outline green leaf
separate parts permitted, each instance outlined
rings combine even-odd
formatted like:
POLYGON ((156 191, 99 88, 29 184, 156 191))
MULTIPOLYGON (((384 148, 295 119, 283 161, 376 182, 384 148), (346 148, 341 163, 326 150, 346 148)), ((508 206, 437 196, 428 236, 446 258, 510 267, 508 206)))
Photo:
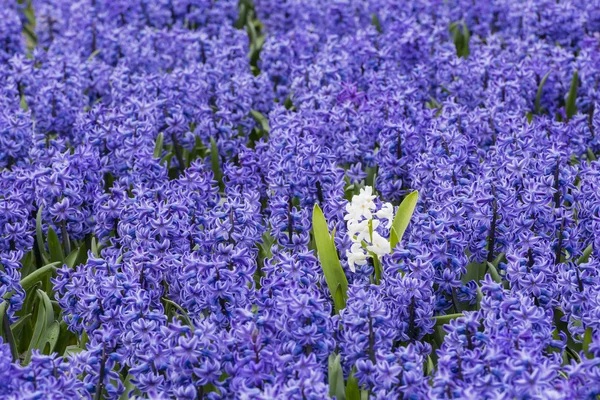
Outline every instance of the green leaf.
POLYGON ((436 321, 436 325, 444 325, 448 323, 452 320, 462 317, 464 317, 464 314, 460 313, 455 313, 457 314, 452 314, 435 316, 432 318, 436 321))
POLYGON ((597 159, 594 153, 593 152, 589 146, 586 151, 587 158, 589 162, 596 161, 597 159))
POLYGON ((219 184, 222 191, 224 187, 222 180, 222 173, 220 167, 220 162, 218 148, 217 144, 213 136, 210 138, 211 148, 211 160, 212 170, 214 174, 214 178, 219 184))
POLYGON ((338 305, 344 304, 345 306, 345 301, 344 294, 342 290, 341 284, 338 284, 333 297, 334 301, 334 304, 338 305))
POLYGON ((66 349, 70 343, 76 342, 77 338, 75 334, 68 329, 68 326, 64 320, 59 322, 60 331, 59 335, 58 340, 53 350, 60 355, 64 355, 66 349))
POLYGON ((493 264, 488 262, 487 264, 489 272, 492 278, 495 282, 500 283, 502 282, 502 278, 499 274, 496 268, 493 264))
POLYGON ((429 355, 427 358, 427 359, 425 367, 425 373, 427 376, 432 375, 432 374, 434 371, 434 365, 433 361, 429 355))
POLYGON ((378 33, 382 33, 382 27, 379 19, 376 13, 373 13, 372 16, 371 20, 371 24, 375 27, 378 33))
POLYGON ((154 158, 160 158, 162 154, 164 142, 164 136, 163 132, 160 132, 158 136, 156 141, 154 150, 153 155, 154 158))
POLYGON ((461 282, 466 285, 469 281, 475 281, 477 284, 483 278, 485 270, 484 263, 478 263, 472 260, 466 267, 466 271, 461 278, 461 282))
POLYGON ((56 233, 50 225, 48 228, 48 246, 50 254, 50 260, 54 262, 61 262, 64 260, 64 256, 62 248, 58 237, 56 233))
POLYGON ((492 262, 492 265, 497 269, 500 263, 504 260, 505 260, 505 254, 504 252, 500 252, 492 262))
POLYGON ((60 262, 55 262, 46 265, 40 269, 36 270, 21 280, 20 283, 23 289, 23 290, 27 290, 34 286, 36 283, 41 282, 44 277, 49 273, 51 273, 56 270, 56 266, 60 264, 60 262))
POLYGON ((73 268, 76 264, 76 262, 80 256, 80 252, 82 251, 82 246, 81 246, 71 252, 65 259, 64 262, 69 268, 73 268))
POLYGON ((579 71, 575 70, 573 76, 568 96, 566 102, 565 109, 567 121, 571 119, 577 112, 576 101, 578 85, 578 72, 579 71))
POLYGON ((250 39, 251 46, 255 46, 258 36, 256 29, 249 16, 247 16, 247 21, 246 26, 248 35, 250 39))
MULTIPOLYGON (((33 251, 29 251, 21 260, 21 277, 26 277, 31 271, 34 267, 33 263, 34 257, 33 251)), ((1 264, 0 265, 0 271, 4 269, 3 268, 1 264)))
POLYGON ((129 374, 128 374, 123 382, 125 389, 124 393, 120 396, 119 400, 127 400, 133 397, 132 395, 134 391, 138 390, 137 389, 131 380, 132 380, 133 377, 129 374))
POLYGON ((329 290, 334 298, 335 312, 337 313, 345 307, 347 295, 348 283, 342 267, 338 257, 337 251, 333 243, 330 235, 325 217, 319 205, 315 203, 313 210, 312 223, 313 221, 313 233, 318 255, 329 290), (339 285, 342 296, 336 295, 339 285))
POLYGON ((36 311, 37 315, 34 332, 25 356, 24 364, 28 364, 30 361, 33 349, 39 349, 41 343, 46 344, 46 339, 48 336, 48 329, 54 324, 54 314, 51 301, 48 296, 44 291, 37 289, 36 294, 38 298, 38 303, 36 311))
POLYGON ((335 396, 337 400, 345 400, 346 398, 343 373, 340 360, 340 355, 332 353, 329 357, 328 362, 329 395, 332 397, 335 396))
POLYGON ((57 321, 53 321, 42 334, 40 341, 37 347, 42 353, 47 355, 51 354, 54 350, 56 346, 60 333, 60 325, 57 321))
POLYGON ((358 380, 355 376, 355 369, 353 368, 347 381, 346 388, 346 400, 360 400, 361 398, 359 385, 358 380))
POLYGON ((462 22, 457 22, 451 23, 449 29, 452 34, 453 40, 456 48, 456 52, 457 56, 465 58, 470 55, 470 49, 469 45, 470 39, 470 33, 468 28, 465 23, 461 21, 462 22))
POLYGON ((272 246, 275 241, 275 239, 271 236, 270 231, 266 231, 263 235, 262 237, 262 241, 258 244, 260 251, 261 249, 262 254, 261 254, 263 258, 271 258, 273 255, 271 249, 272 246))
POLYGON ((262 130, 267 133, 270 132, 270 128, 268 119, 261 113, 260 112, 255 110, 251 110, 250 113, 253 118, 260 124, 262 130))
POLYGON ((534 112, 539 115, 541 110, 540 106, 542 94, 543 92, 543 88, 548 78, 551 73, 550 69, 544 76, 540 82, 537 92, 535 101, 534 112))
POLYGON ((44 243, 45 244, 43 235, 42 224, 42 205, 38 209, 36 217, 36 237, 37 245, 41 254, 43 259, 42 261, 45 263, 49 262, 44 243))
POLYGON ((97 242, 95 237, 92 237, 91 242, 91 250, 95 257, 97 257, 99 256, 99 252, 97 242))
POLYGON ((372 252, 369 252, 372 258, 374 267, 375 279, 375 284, 379 284, 381 280, 382 272, 381 262, 380 261, 377 255, 372 252))
POLYGON ((588 327, 585 331, 583 341, 582 348, 588 359, 590 359, 594 357, 590 352, 589 348, 593 338, 593 333, 592 328, 588 327))
POLYGON ((418 201, 418 191, 413 191, 405 197, 396 211, 396 215, 393 221, 392 226, 395 231, 397 238, 398 242, 401 241, 411 219, 418 201))
POLYGON ((469 44, 470 40, 470 32, 467 25, 464 23, 462 24, 464 40, 463 57, 465 58, 469 56, 470 54, 470 48, 469 44))
POLYGON ((209 393, 216 393, 220 395, 221 394, 219 389, 213 384, 212 383, 208 383, 202 386, 202 391, 205 395, 209 393))
POLYGON ((576 264, 583 264, 588 262, 589 260, 589 258, 593 250, 593 245, 591 244, 584 249, 582 256, 576 261, 576 264))
POLYGON ((40 300, 38 307, 43 308, 45 311, 44 316, 45 314, 45 326, 48 327, 54 322, 54 312, 52 302, 48 296, 43 290, 37 289, 36 293, 40 300))
POLYGON ((366 170, 367 176, 365 180, 365 182, 367 186, 371 186, 373 188, 373 192, 375 195, 376 191, 376 182, 378 166, 373 167, 367 167, 366 170))
POLYGON ((170 169, 171 161, 175 155, 175 153, 171 151, 168 151, 166 155, 161 158, 160 163, 161 165, 165 165, 166 164, 168 169, 170 169))
POLYGON ((394 249, 399 242, 398 235, 395 228, 392 225, 390 232, 390 244, 391 250, 393 253, 394 249))
POLYGON ((64 353, 65 357, 79 353, 85 350, 77 345, 70 345, 68 346, 67 346, 64 353))
POLYGON ((9 345, 13 361, 18 361, 19 356, 16 343, 9 323, 8 314, 8 302, 3 300, 0 304, 0 337, 2 337, 4 343, 8 343, 9 345))
POLYGON ((21 317, 15 322, 11 325, 11 330, 14 336, 19 336, 26 322, 28 322, 30 318, 31 318, 33 314, 29 313, 21 317))
POLYGON ((165 297, 161 298, 168 304, 174 307, 181 313, 183 318, 184 318, 191 329, 193 333, 194 331, 194 326, 185 310, 179 305, 177 303, 170 300, 165 297))
POLYGON ((556 328, 559 332, 562 331, 566 335, 567 339, 567 347, 571 350, 578 352, 582 349, 582 344, 575 341, 569 331, 567 322, 563 321, 561 317, 564 317, 564 313, 560 307, 555 307, 553 311, 554 311, 554 320, 556 328))

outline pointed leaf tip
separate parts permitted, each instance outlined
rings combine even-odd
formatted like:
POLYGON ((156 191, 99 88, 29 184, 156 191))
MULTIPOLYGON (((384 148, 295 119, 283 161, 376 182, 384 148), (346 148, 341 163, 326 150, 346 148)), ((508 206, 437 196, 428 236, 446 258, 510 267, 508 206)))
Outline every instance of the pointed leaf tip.
POLYGON ((398 208, 392 225, 395 230, 395 234, 399 243, 402 239, 404 234, 409 224, 417 204, 419 195, 417 189, 406 196, 403 200, 398 208))

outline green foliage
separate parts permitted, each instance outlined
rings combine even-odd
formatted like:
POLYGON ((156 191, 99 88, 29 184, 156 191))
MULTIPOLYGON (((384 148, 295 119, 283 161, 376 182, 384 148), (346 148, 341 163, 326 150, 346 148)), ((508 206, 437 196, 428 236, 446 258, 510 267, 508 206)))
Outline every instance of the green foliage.
POLYGON ((346 390, 346 399, 349 400, 359 400, 361 399, 361 395, 358 380, 355 376, 355 370, 353 369, 350 374, 347 381, 346 390))
POLYGON ((261 128, 265 133, 269 133, 270 132, 270 128, 268 118, 266 118, 263 114, 258 111, 254 110, 251 110, 250 113, 251 115, 261 127, 261 128))
POLYGON ((32 352, 35 348, 39 350, 44 354, 49 354, 53 351, 58 339, 60 331, 59 323, 55 320, 53 307, 50 299, 44 291, 37 289, 36 294, 38 298, 38 302, 35 313, 37 314, 34 332, 26 353, 24 361, 25 365, 29 363, 31 359, 32 352))
POLYGON ((313 234, 318 256, 322 267, 329 290, 334 299, 335 311, 337 314, 341 309, 345 308, 347 296, 348 282, 340 262, 334 242, 333 238, 330 234, 324 214, 318 204, 314 205, 312 220, 313 226, 313 234))
POLYGON ((435 316, 434 319, 436 323, 436 325, 444 325, 450 322, 450 321, 464 316, 465 315, 461 313, 457 313, 455 314, 451 314, 435 316))
POLYGON ((469 30, 463 20, 459 22, 454 22, 450 24, 449 30, 452 36, 456 49, 457 56, 460 57, 467 58, 470 54, 470 49, 469 45, 470 39, 470 34, 469 30))
POLYGON ((392 228, 395 234, 390 236, 391 240, 390 244, 392 249, 401 241, 413 215, 418 199, 418 191, 413 191, 405 197, 396 212, 396 215, 392 224, 392 228))
POLYGON ((578 72, 579 71, 575 70, 573 75, 569 92, 568 96, 566 101, 565 110, 567 121, 571 119, 577 112, 576 99, 577 95, 578 83, 578 72))
POLYGON ((46 252, 45 246, 44 244, 45 242, 43 234, 42 221, 42 215, 43 209, 41 205, 38 209, 36 217, 36 244, 42 260, 38 260, 48 264, 49 258, 46 252))
POLYGON ((160 132, 156 140, 155 149, 154 147, 153 157, 156 158, 160 158, 163 150, 164 136, 163 132, 160 132))
POLYGON ((567 348, 573 351, 578 352, 582 350, 582 343, 576 341, 572 336, 569 331, 567 322, 563 321, 564 316, 565 317, 564 313, 561 308, 557 307, 554 310, 554 320, 557 332, 562 332, 566 335, 567 339, 567 348))
POLYGON ((10 348, 13 360, 18 360, 18 353, 17 348, 11 327, 10 328, 9 321, 7 312, 8 310, 8 302, 3 301, 0 304, 0 336, 3 338, 3 342, 8 343, 10 348))
POLYGON ((187 313, 181 306, 165 297, 161 298, 165 303, 165 304, 170 306, 174 308, 179 311, 179 312, 183 318, 186 324, 191 328, 192 332, 194 331, 194 326, 191 321, 187 313))
POLYGON ((340 355, 333 353, 329 355, 328 364, 329 392, 330 397, 336 396, 336 400, 346 400, 346 394, 343 373, 340 360, 340 355))
POLYGON ((588 327, 585 331, 582 345, 582 349, 588 359, 594 358, 592 352, 591 354, 589 348, 592 341, 593 332, 592 328, 588 327))
POLYGON ((593 245, 591 244, 585 248, 581 257, 580 256, 576 262, 578 265, 581 264, 586 263, 589 261, 589 257, 590 257, 593 250, 593 245))
POLYGON ((376 182, 378 166, 373 167, 367 167, 366 170, 367 176, 365 182, 367 186, 369 186, 373 187, 373 193, 376 193, 376 182))
POLYGON ((429 376, 433 374, 435 367, 432 359, 429 355, 425 363, 425 367, 424 372, 425 370, 425 375, 429 376))
POLYGON ((220 166, 220 158, 216 141, 213 136, 210 139, 211 148, 210 151, 211 161, 211 165, 214 176, 214 179, 218 182, 221 192, 224 188, 224 184, 222 180, 222 174, 220 166))
POLYGON ((379 33, 382 33, 383 31, 381 23, 377 14, 375 13, 373 13, 371 17, 371 23, 376 29, 379 33))
POLYGON ((64 255, 61 244, 57 235, 53 228, 49 226, 48 229, 48 248, 50 255, 50 261, 57 262, 62 262, 64 259, 64 255))
POLYGON ((81 247, 79 247, 74 250, 67 256, 65 257, 64 262, 65 264, 71 268, 73 268, 76 264, 77 260, 79 256, 81 247))
POLYGON ((46 265, 40 269, 36 270, 21 280, 20 284, 24 290, 28 290, 36 284, 41 282, 48 275, 55 271, 60 262, 55 262, 46 265))
POLYGON ((541 99, 543 91, 543 88, 551 72, 552 71, 548 71, 541 80, 537 91, 534 108, 534 112, 539 115, 541 112, 541 99))

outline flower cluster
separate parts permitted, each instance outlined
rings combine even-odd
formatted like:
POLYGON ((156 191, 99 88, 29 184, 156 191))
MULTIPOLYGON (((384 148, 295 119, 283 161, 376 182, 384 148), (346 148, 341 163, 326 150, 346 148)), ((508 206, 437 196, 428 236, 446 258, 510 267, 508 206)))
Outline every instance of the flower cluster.
POLYGON ((508 398, 596 398, 600 393, 600 231, 600 16, 598 0, 481 1, 309 0, 5 0, 0 10, 0 398, 43 398, 320 399, 345 394, 347 399, 508 398), (332 239, 326 242, 329 258, 323 256, 311 214, 320 207, 332 239), (416 190, 419 196, 409 225, 401 203, 416 190), (339 292, 329 289, 331 266, 338 267, 339 292))
POLYGON ((347 222, 347 230, 352 242, 351 249, 346 252, 349 268, 355 273, 355 265, 361 266, 367 264, 367 257, 373 257, 382 258, 391 251, 389 239, 383 236, 380 232, 389 232, 394 218, 394 206, 390 203, 382 203, 378 210, 374 200, 376 196, 372 194, 372 187, 368 186, 361 189, 360 194, 352 196, 352 201, 346 205, 347 214, 343 217, 347 222))

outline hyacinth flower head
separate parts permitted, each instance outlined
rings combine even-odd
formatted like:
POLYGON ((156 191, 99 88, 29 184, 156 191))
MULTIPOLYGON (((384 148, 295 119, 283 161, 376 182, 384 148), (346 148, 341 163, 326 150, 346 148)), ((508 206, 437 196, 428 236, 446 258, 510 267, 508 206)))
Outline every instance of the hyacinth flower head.
POLYGON ((369 186, 361 189, 359 195, 354 195, 350 203, 347 204, 346 208, 347 214, 343 217, 347 222, 348 235, 351 239, 352 243, 351 249, 346 251, 349 267, 353 273, 356 269, 356 265, 361 266, 366 264, 369 258, 375 258, 380 259, 391 252, 390 239, 383 236, 388 236, 394 219, 394 206, 390 203, 384 203, 377 205, 375 201, 376 197, 373 193, 373 188, 369 186))

